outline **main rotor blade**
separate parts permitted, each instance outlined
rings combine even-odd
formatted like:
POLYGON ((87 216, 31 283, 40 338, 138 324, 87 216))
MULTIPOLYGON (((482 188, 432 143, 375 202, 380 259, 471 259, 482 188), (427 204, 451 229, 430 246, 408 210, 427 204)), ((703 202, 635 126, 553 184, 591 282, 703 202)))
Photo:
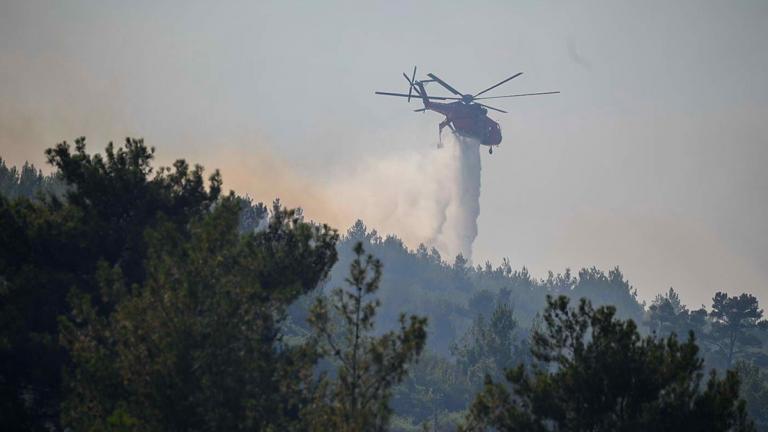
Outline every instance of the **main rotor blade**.
POLYGON ((480 105, 486 108, 491 109, 502 113, 506 113, 508 112, 497 108, 491 107, 491 106, 480 103, 477 104, 480 105))
POLYGON ((480 95, 493 89, 517 77, 523 74, 520 72, 484 90, 474 95, 473 98, 475 98, 480 95))
MULTIPOLYGON (((451 97, 426 96, 421 96, 422 98, 425 97, 428 99, 441 100, 461 100, 461 98, 451 97)), ((409 97, 407 96, 409 95, 400 93, 382 92, 378 92, 378 91, 374 94, 383 95, 393 96, 404 97, 409 97)))
POLYGON ((444 81, 439 78, 435 75, 431 73, 428 73, 427 76, 431 78, 437 82, 445 88, 454 94, 459 96, 463 95, 455 89, 444 81))
POLYGON ((487 97, 477 98, 476 100, 496 99, 501 98, 507 98, 514 97, 527 96, 540 95, 557 94, 561 92, 559 91, 554 91, 550 92, 545 92, 531 93, 521 94, 509 95, 501 96, 487 97))

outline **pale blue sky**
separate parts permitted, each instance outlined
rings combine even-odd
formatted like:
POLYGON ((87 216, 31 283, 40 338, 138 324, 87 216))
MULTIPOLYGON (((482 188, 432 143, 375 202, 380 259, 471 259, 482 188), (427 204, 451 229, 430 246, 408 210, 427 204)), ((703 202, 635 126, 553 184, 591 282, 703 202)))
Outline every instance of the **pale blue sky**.
MULTIPOLYGON (((375 97, 373 90, 403 90, 402 72, 418 64, 422 72, 434 72, 464 92, 477 91, 519 70, 525 73, 497 93, 561 89, 561 95, 498 102, 509 114, 492 115, 501 123, 505 138, 499 151, 483 157, 480 229, 475 246, 475 262, 508 256, 516 267, 526 265, 542 277, 546 269, 620 265, 645 300, 673 285, 688 304, 708 303, 714 291, 753 292, 768 302, 768 48, 768 3, 763 1, 407 2, 326 2, 12 1, 0 2, 0 156, 12 162, 42 161, 42 150, 58 141, 86 134, 93 150, 127 135, 145 137, 164 160, 179 156, 224 169, 226 183, 228 156, 255 157, 265 148, 308 181, 342 173, 363 157, 395 155, 412 147, 434 145, 438 116, 412 114, 404 101, 375 97)), ((234 185, 248 189, 248 179, 233 173, 234 185)))

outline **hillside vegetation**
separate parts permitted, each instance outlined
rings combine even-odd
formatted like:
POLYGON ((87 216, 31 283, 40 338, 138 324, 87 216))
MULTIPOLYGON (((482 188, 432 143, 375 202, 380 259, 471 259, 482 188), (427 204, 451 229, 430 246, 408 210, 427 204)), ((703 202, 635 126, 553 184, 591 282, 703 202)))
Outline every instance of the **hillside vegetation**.
POLYGON ((83 138, 71 145, 63 142, 45 152, 54 174, 46 176, 33 166, 9 167, 0 159, 0 417, 8 430, 212 431, 225 430, 591 430, 768 430, 768 325, 750 287, 722 287, 707 308, 692 309, 683 304, 674 289, 658 295, 651 304, 642 304, 620 268, 568 270, 538 278, 510 263, 472 265, 463 256, 445 257, 423 245, 411 250, 396 236, 381 237, 361 220, 345 231, 305 220, 300 209, 285 209, 277 200, 270 206, 224 190, 221 176, 180 160, 165 169, 153 166, 154 151, 139 140, 127 139, 123 146, 109 145, 101 155, 88 152, 83 138))

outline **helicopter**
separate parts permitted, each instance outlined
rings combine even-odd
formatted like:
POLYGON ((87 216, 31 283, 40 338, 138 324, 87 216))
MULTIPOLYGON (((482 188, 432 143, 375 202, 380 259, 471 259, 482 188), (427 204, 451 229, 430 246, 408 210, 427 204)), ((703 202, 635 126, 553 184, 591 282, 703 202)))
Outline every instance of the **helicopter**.
POLYGON ((431 72, 426 75, 430 79, 416 80, 416 66, 410 78, 406 73, 402 73, 409 85, 408 94, 376 91, 375 94, 388 96, 407 97, 409 104, 412 98, 419 98, 423 101, 424 107, 413 111, 418 112, 435 111, 446 117, 439 125, 439 142, 442 143, 442 131, 447 125, 455 135, 475 139, 483 145, 489 146, 489 153, 493 154, 493 146, 499 146, 502 140, 501 129, 498 123, 487 116, 488 109, 504 113, 508 112, 476 101, 482 100, 539 95, 557 94, 559 91, 542 92, 495 96, 478 97, 521 75, 521 71, 475 94, 463 94, 431 72), (455 96, 439 96, 427 95, 425 84, 436 82, 455 96), (456 101, 446 103, 434 102, 432 101, 456 101))

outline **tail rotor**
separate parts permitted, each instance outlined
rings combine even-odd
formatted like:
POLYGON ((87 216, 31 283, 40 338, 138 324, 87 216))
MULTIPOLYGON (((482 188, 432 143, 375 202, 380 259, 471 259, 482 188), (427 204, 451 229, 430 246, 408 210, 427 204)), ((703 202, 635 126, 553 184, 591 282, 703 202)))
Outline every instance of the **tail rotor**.
POLYGON ((414 87, 414 84, 416 72, 416 66, 414 66, 414 67, 411 79, 405 74, 407 73, 403 73, 404 78, 408 81, 409 85, 408 99, 408 102, 410 102, 412 95, 414 87))

